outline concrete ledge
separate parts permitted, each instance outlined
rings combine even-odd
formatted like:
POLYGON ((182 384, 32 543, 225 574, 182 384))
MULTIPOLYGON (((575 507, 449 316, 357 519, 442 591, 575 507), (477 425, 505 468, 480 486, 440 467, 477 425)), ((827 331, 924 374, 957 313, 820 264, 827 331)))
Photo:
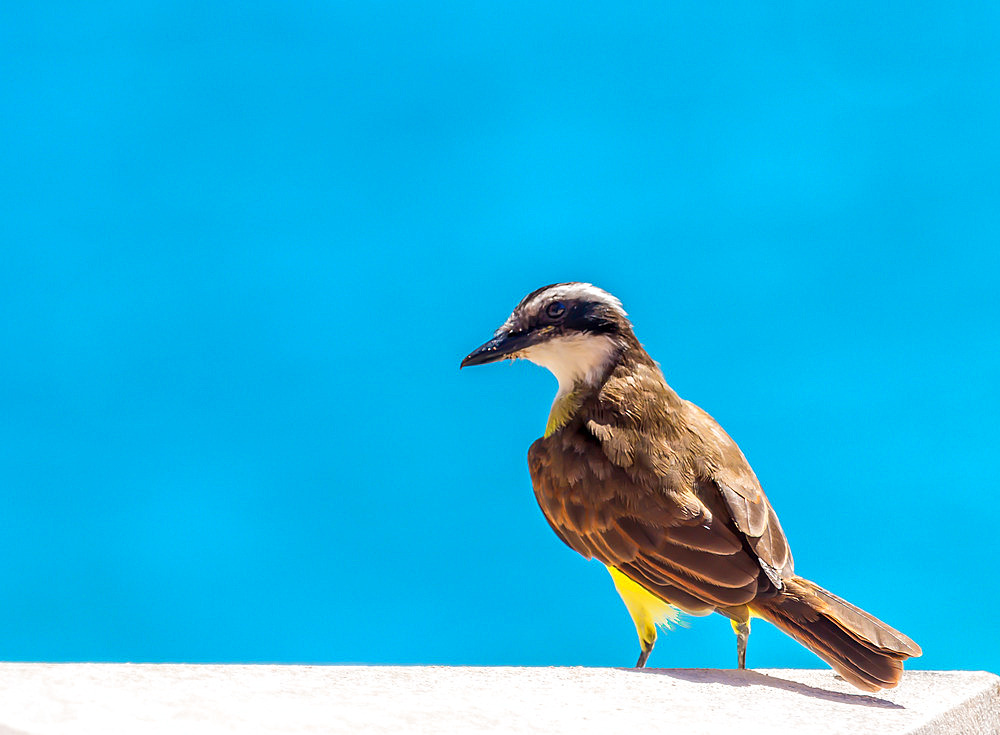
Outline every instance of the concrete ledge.
POLYGON ((484 732, 571 733, 671 732, 689 735, 807 733, 958 735, 1000 732, 1000 677, 984 672, 907 672, 900 687, 877 697, 858 692, 826 670, 765 670, 749 671, 678 669, 514 668, 129 664, 38 664, 0 663, 0 735, 108 733, 418 733, 484 732))

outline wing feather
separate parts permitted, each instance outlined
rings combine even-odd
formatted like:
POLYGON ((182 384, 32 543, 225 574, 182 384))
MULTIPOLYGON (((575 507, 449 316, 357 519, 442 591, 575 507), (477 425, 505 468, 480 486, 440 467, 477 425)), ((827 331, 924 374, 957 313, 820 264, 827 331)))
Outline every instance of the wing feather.
POLYGON ((746 604, 760 594, 772 594, 792 572, 792 558, 777 518, 748 463, 732 439, 701 409, 676 397, 657 374, 645 379, 610 377, 600 394, 582 406, 577 417, 557 432, 535 442, 529 451, 529 467, 538 503, 551 526, 565 543, 578 552, 616 568, 668 602, 697 615, 713 609, 746 604))
MULTIPOLYGON (((732 531, 693 496, 677 503, 664 495, 657 496, 638 486, 618 467, 602 478, 589 471, 567 475, 558 470, 567 458, 563 452, 551 452, 548 440, 536 441, 529 453, 529 462, 537 500, 548 521, 567 545, 588 558, 595 558, 618 569, 641 584, 652 583, 651 591, 664 596, 667 601, 691 612, 700 613, 715 607, 744 604, 755 597, 761 570, 732 531), (650 515, 658 520, 656 526, 648 523, 650 515), (638 498, 641 508, 630 508, 638 498), (642 511, 649 508, 655 509, 647 514, 642 511)), ((577 460, 577 467, 586 467, 588 463, 577 460)))

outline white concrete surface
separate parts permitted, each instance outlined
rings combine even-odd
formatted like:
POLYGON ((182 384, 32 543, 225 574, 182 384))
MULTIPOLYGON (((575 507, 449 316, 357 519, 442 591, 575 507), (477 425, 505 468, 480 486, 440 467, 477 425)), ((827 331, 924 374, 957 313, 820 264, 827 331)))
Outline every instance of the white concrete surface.
POLYGON ((0 735, 212 733, 547 733, 669 733, 673 735, 834 734, 907 733, 911 735, 1000 733, 1000 677, 984 672, 907 672, 898 689, 876 696, 858 692, 826 670, 769 670, 749 671, 677 669, 511 668, 222 665, 51 664, 0 663, 0 735))

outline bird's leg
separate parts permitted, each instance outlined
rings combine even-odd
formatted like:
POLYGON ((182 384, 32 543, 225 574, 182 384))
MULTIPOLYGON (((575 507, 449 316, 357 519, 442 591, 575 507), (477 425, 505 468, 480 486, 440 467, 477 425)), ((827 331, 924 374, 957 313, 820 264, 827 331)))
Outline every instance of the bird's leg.
POLYGON ((747 643, 750 632, 750 621, 748 617, 746 620, 739 621, 735 620, 730 621, 737 636, 738 669, 746 669, 746 653, 747 643))
POLYGON ((641 652, 635 668, 643 668, 652 650, 655 643, 655 628, 652 640, 641 639, 641 652))
POLYGON ((745 605, 717 608, 718 612, 729 618, 732 627, 737 636, 737 647, 738 669, 746 669, 746 651, 747 643, 750 632, 750 623, 751 615, 749 606, 745 605))
POLYGON ((639 659, 634 666, 639 669, 646 665, 646 660, 653 651, 653 646, 656 645, 656 625, 644 626, 639 639, 639 645, 642 646, 642 651, 639 655, 639 659))

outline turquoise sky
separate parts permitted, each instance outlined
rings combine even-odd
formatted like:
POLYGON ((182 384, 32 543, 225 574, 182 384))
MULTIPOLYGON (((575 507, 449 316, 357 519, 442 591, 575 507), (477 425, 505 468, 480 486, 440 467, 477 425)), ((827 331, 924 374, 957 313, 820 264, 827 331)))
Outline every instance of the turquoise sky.
MULTIPOLYGON (((550 532, 533 499, 524 455, 543 428, 556 381, 530 364, 458 371, 459 359, 488 337, 525 292, 552 281, 589 280, 619 295, 674 389, 711 412, 740 444, 762 481, 792 544, 798 571, 899 627, 925 648, 915 668, 1000 669, 1000 594, 996 587, 1000 250, 1000 11, 996 3, 866 3, 202 2, 4 3, 0 22, 0 658, 15 660, 226 661, 632 665, 638 652, 634 629, 603 568, 574 555, 550 532)), ((651 666, 734 666, 736 645, 727 621, 714 616, 660 638, 651 666)), ((750 666, 821 666, 812 655, 760 622, 749 644, 750 666)))

